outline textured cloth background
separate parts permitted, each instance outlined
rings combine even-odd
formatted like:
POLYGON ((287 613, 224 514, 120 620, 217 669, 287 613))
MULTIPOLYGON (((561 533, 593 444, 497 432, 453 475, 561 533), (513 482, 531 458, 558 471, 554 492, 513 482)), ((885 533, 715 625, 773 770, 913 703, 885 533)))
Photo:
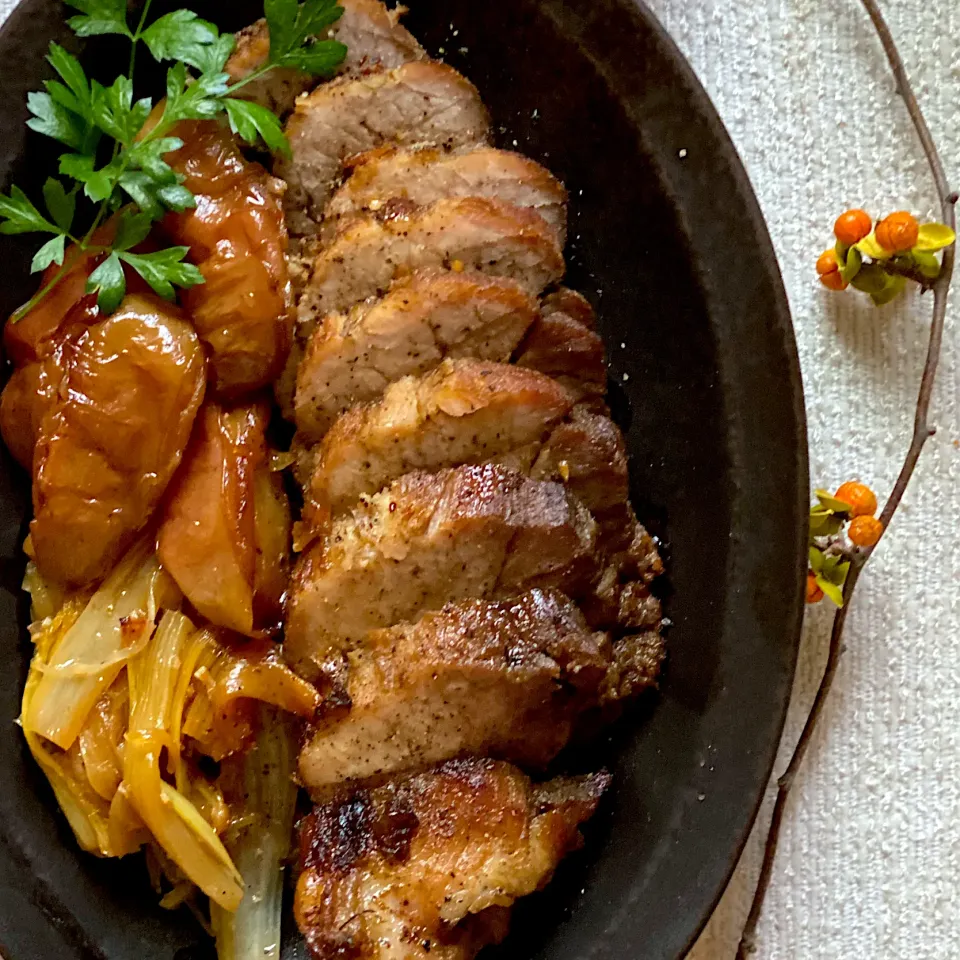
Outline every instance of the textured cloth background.
MULTIPOLYGON (((955 769, 960 753, 960 495, 959 296, 955 291, 933 411, 938 433, 926 448, 913 488, 862 584, 847 627, 847 649, 823 723, 794 789, 759 939, 761 960, 942 960, 960 956, 955 935, 960 925, 960 782, 955 769)), ((813 482, 830 488, 858 474, 884 495, 893 482, 909 437, 930 305, 913 296, 879 311, 855 294, 831 295, 816 284, 812 264, 829 241, 833 219, 847 206, 862 205, 875 214, 905 207, 928 216, 936 211, 925 162, 869 24, 857 0, 647 0, 689 59, 721 113, 746 165, 771 230, 790 298, 805 382, 813 482)), ((960 187, 960 6, 957 0, 886 0, 884 6, 955 187, 960 187)), ((732 959, 755 879, 759 850, 755 834, 727 893, 692 957, 699 960, 732 959)), ((809 615, 785 743, 792 746, 822 663, 829 610, 822 606, 809 615)), ((0 20, 13 8, 12 0, 0 0, 0 20)))
MULTIPOLYGON (((847 650, 819 731, 793 793, 757 945, 761 960, 896 960, 958 957, 960 854, 960 717, 960 545, 960 397, 958 393, 960 298, 955 289, 932 412, 939 433, 927 444, 913 487, 860 586, 846 629, 847 650)), ((830 242, 833 219, 848 206, 863 206, 874 214, 905 208, 929 215, 937 210, 926 164, 871 27, 858 0, 647 0, 689 59, 715 103, 746 165, 770 229, 790 298, 805 383, 812 483, 830 488, 857 474, 884 496, 894 481, 909 439, 931 301, 914 297, 879 310, 856 294, 830 294, 814 282, 813 261, 830 242)), ((954 186, 960 186, 960 4, 955 0, 881 0, 954 186)), ((755 834, 719 908, 692 956, 697 960, 732 959, 754 884, 761 839, 755 834)), ((817 608, 808 617, 786 744, 793 746, 824 658, 829 610, 817 608)))

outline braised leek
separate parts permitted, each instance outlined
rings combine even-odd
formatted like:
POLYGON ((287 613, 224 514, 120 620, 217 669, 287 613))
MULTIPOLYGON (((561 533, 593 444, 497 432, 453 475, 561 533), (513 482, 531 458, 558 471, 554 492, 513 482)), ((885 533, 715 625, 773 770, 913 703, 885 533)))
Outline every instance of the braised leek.
MULTIPOLYGON (((74 767, 64 752, 50 748, 46 742, 30 730, 21 720, 30 752, 46 776, 80 846, 89 852, 105 856, 116 855, 109 836, 110 805, 93 790, 83 777, 76 776, 74 767)), ((55 654, 62 641, 81 614, 82 606, 68 602, 55 616, 46 620, 34 633, 35 652, 26 683, 22 703, 22 711, 25 716, 30 710, 44 675, 40 670, 55 654)))
POLYGON ((163 850, 191 881, 227 912, 237 909, 243 895, 242 879, 216 832, 187 798, 161 777, 161 756, 164 748, 170 750, 183 706, 177 699, 185 657, 195 631, 193 625, 182 613, 167 611, 145 649, 132 658, 127 668, 130 692, 130 723, 124 754, 124 784, 132 806, 163 850))
POLYGON ((195 691, 184 720, 183 733, 192 738, 202 752, 218 761, 243 749, 255 735, 256 701, 269 704, 310 720, 315 715, 321 700, 316 688, 292 672, 278 656, 275 645, 268 641, 252 641, 236 647, 222 639, 215 631, 205 630, 198 633, 198 641, 204 645, 196 660, 195 691))
POLYGON ((297 791, 293 778, 297 751, 288 725, 277 712, 267 707, 260 707, 260 730, 254 746, 238 763, 243 765, 237 777, 241 802, 234 812, 244 824, 227 843, 245 885, 245 896, 238 909, 233 914, 211 904, 211 922, 216 935, 219 960, 260 960, 279 957, 284 866, 289 853, 297 791))
POLYGON ((24 729, 44 737, 65 751, 74 743, 95 703, 112 684, 127 661, 150 637, 161 596, 169 587, 170 579, 159 567, 150 544, 145 541, 132 548, 91 598, 46 664, 23 718, 24 729))

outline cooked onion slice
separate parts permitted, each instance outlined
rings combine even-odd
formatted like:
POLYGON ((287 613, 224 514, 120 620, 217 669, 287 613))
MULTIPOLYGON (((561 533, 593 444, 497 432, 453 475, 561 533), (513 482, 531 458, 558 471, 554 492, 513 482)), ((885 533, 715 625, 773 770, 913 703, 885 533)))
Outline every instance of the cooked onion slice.
POLYGON ((211 920, 216 935, 218 960, 260 960, 279 957, 284 864, 289 852, 297 793, 293 778, 297 747, 288 725, 279 714, 269 708, 260 707, 260 732, 253 748, 237 761, 238 770, 233 792, 238 795, 238 802, 232 810, 245 824, 227 844, 244 881, 246 895, 235 913, 229 913, 215 904, 211 906, 211 920))
POLYGON ((124 754, 124 782, 131 804, 164 851, 202 891, 225 910, 235 911, 243 896, 242 880, 216 832, 187 798, 161 777, 161 753, 173 743, 174 718, 183 708, 175 700, 183 659, 195 631, 191 622, 180 613, 167 610, 146 649, 131 661, 128 667, 131 706, 130 723, 124 754))
POLYGON ((34 694, 23 713, 24 730, 44 737, 62 749, 67 749, 73 744, 94 705, 114 681, 128 659, 151 635, 160 598, 171 589, 169 578, 161 569, 148 542, 143 540, 130 550, 92 597, 46 663, 38 664, 39 677, 34 694))

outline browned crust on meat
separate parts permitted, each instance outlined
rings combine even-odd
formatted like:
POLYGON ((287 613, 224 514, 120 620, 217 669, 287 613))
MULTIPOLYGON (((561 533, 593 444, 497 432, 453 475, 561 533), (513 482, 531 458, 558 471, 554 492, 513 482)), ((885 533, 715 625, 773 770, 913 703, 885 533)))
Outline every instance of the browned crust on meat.
POLYGON ((329 247, 323 250, 314 262, 312 275, 298 307, 302 335, 310 335, 318 319, 330 312, 342 312, 370 296, 383 296, 394 282, 422 268, 448 268, 514 278, 530 293, 538 294, 543 287, 563 275, 564 263, 560 248, 543 219, 531 211, 483 198, 467 198, 441 201, 411 216, 385 222, 370 218, 356 222, 329 247))
POLYGON ((353 504, 361 494, 372 494, 401 475, 416 470, 433 471, 463 463, 483 463, 530 443, 535 443, 571 409, 571 399, 562 386, 541 373, 506 364, 469 359, 445 360, 437 369, 420 378, 405 378, 390 386, 379 402, 355 405, 336 421, 321 443, 310 491, 311 502, 334 515, 353 504))
POLYGON ((327 658, 351 639, 360 640, 369 630, 414 618, 447 602, 474 597, 508 596, 533 587, 555 587, 575 597, 587 590, 593 570, 596 526, 586 509, 559 484, 530 480, 504 468, 491 465, 459 467, 434 474, 414 473, 406 475, 341 518, 298 561, 289 598, 285 650, 296 659, 327 658))
POLYGON ((327 315, 311 339, 298 372, 295 414, 301 444, 320 440, 336 416, 355 403, 376 399, 388 385, 403 376, 423 374, 447 357, 473 357, 484 360, 506 361, 538 314, 535 301, 515 280, 472 273, 422 271, 396 282, 381 300, 356 306, 348 315, 327 315))
POLYGON ((629 495, 628 467, 624 439, 620 430, 607 416, 592 413, 582 408, 575 408, 567 421, 555 427, 543 445, 530 471, 530 475, 536 479, 561 481, 597 516, 626 502, 629 495))
POLYGON ((368 214, 379 216, 399 202, 405 205, 407 213, 445 198, 484 197, 514 204, 537 212, 554 231, 559 245, 564 246, 566 231, 566 190, 550 171, 535 161, 515 152, 482 146, 471 151, 452 152, 430 147, 409 149, 391 148, 374 150, 351 160, 350 174, 327 205, 324 233, 328 240, 343 232, 354 218, 368 214))
POLYGON ((556 379, 568 389, 578 402, 597 403, 601 406, 607 387, 607 372, 605 348, 602 340, 597 333, 561 310, 543 313, 530 329, 514 355, 515 362, 520 366, 538 370, 556 379))
POLYGON ((591 304, 582 294, 569 288, 561 286, 544 297, 542 301, 541 309, 544 316, 549 316, 555 313, 563 313, 588 329, 595 330, 597 323, 596 314, 591 304))
POLYGON ((598 703, 613 653, 608 636, 590 630, 576 606, 560 592, 533 590, 513 599, 501 601, 471 600, 449 605, 416 621, 369 633, 349 658, 347 693, 352 707, 346 715, 336 715, 316 725, 300 757, 301 780, 312 791, 328 790, 349 782, 375 783, 392 776, 461 755, 486 755, 537 768, 545 766, 568 741, 575 716, 598 703))
POLYGON ((610 779, 603 773, 583 778, 566 778, 537 787, 515 768, 492 760, 469 759, 448 762, 432 770, 318 808, 301 824, 300 873, 295 900, 295 916, 316 960, 401 956, 410 960, 469 960, 484 943, 504 935, 507 909, 515 899, 546 885, 561 858, 581 844, 578 826, 592 815, 610 779))
POLYGON ((665 642, 659 630, 659 618, 657 628, 622 637, 614 646, 614 658, 613 665, 606 677, 602 700, 604 704, 620 703, 636 697, 642 692, 656 687, 665 655, 665 642))

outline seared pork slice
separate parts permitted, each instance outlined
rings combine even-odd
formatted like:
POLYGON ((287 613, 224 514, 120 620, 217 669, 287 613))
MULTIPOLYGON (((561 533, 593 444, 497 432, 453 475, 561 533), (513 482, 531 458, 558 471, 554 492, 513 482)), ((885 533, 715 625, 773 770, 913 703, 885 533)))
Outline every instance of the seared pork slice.
POLYGON ((416 274, 395 284, 384 298, 371 304, 361 304, 346 314, 328 315, 312 337, 297 376, 295 415, 300 443, 320 441, 336 417, 355 403, 377 399, 388 385, 406 376, 426 373, 446 357, 474 357, 482 360, 507 361, 536 317, 537 304, 515 280, 472 273, 430 272, 416 274))
POLYGON ((380 401, 356 405, 340 417, 322 440, 311 485, 311 500, 334 515, 353 504, 361 495, 374 493, 391 481, 414 470, 432 471, 465 463, 481 463, 540 440, 572 408, 568 393, 548 376, 516 366, 470 359, 446 360, 424 377, 407 377, 389 386, 380 401))
MULTIPOLYGON (((353 74, 378 66, 391 70, 409 60, 422 59, 425 55, 417 40, 399 24, 400 8, 389 10, 378 0, 339 0, 344 14, 329 30, 327 36, 346 45, 346 56, 340 68, 342 73, 353 74)), ((317 85, 317 78, 300 70, 289 68, 275 68, 262 77, 250 83, 238 92, 239 97, 256 102, 282 117, 294 108, 297 96, 317 85)), ((267 62, 269 54, 269 31, 264 18, 237 33, 237 45, 225 68, 233 82, 244 79, 267 62)))
POLYGON ((507 932, 508 908, 516 899, 546 886, 562 857, 582 844, 578 826, 591 817, 611 778, 605 773, 556 780, 537 786, 513 766, 486 758, 451 761, 429 771, 317 807, 300 825, 300 872, 294 903, 295 917, 315 960, 471 960, 484 945, 499 941, 507 932))
POLYGON ((326 83, 299 100, 285 127, 292 155, 278 160, 276 173, 288 182, 288 225, 292 234, 315 234, 345 159, 386 144, 408 145, 428 144, 444 148, 477 146, 487 140, 490 119, 475 87, 452 68, 433 61, 411 61, 396 68, 326 83))
POLYGON ((374 492, 389 481, 415 469, 433 470, 463 463, 492 462, 538 480, 550 480, 563 484, 594 514, 605 534, 599 542, 606 552, 617 553, 627 549, 635 521, 628 507, 628 468, 623 434, 606 415, 594 413, 581 406, 570 409, 570 399, 554 380, 521 368, 470 361, 446 361, 424 379, 406 378, 391 386, 379 403, 356 406, 342 416, 318 446, 300 449, 299 475, 306 483, 311 520, 318 523, 352 505, 361 494, 374 492))
POLYGON ((327 314, 346 311, 368 297, 384 295, 394 281, 423 268, 452 268, 454 272, 473 271, 516 280, 526 292, 535 295, 562 276, 564 269, 563 253, 542 217, 528 210, 485 198, 444 199, 407 217, 383 220, 371 217, 357 221, 315 259, 312 275, 305 288, 298 309, 301 337, 310 335, 316 323, 327 314))
POLYGON ((587 593, 578 598, 580 606, 592 628, 624 632, 659 630, 662 612, 660 602, 652 592, 652 583, 664 571, 655 540, 637 520, 628 501, 620 505, 597 513, 597 541, 602 569, 587 593))
POLYGON ((656 628, 625 636, 617 641, 613 649, 613 665, 604 678, 601 702, 604 706, 620 705, 657 685, 661 667, 665 658, 665 644, 659 629, 659 617, 656 628))
POLYGON ((543 298, 541 305, 541 312, 545 317, 560 312, 577 321, 590 330, 596 330, 596 316, 592 306, 586 298, 578 292, 565 287, 560 287, 543 298))
POLYGON ((357 75, 376 66, 393 69, 409 61, 424 59, 426 55, 416 38, 400 24, 400 17, 407 9, 401 5, 388 10, 380 0, 337 0, 344 12, 341 18, 330 31, 330 37, 347 46, 346 57, 340 70, 357 75))
POLYGON ((317 793, 349 782, 377 780, 467 754, 492 756, 529 766, 544 767, 568 741, 575 716, 597 702, 613 659, 608 636, 590 631, 577 607, 561 593, 534 590, 507 601, 471 600, 449 605, 417 621, 371 632, 349 657, 347 693, 352 707, 344 717, 334 717, 315 728, 300 756, 300 774, 305 785, 317 793))
POLYGON ((376 213, 388 208, 391 202, 399 200, 423 207, 445 198, 483 197, 502 201, 536 211, 552 227, 560 248, 564 246, 566 231, 566 189, 549 171, 534 161, 517 153, 488 147, 482 147, 466 153, 452 153, 435 149, 398 149, 375 151, 355 163, 349 176, 330 201, 325 214, 324 234, 331 239, 352 217, 369 212, 376 213))
POLYGON ((561 481, 598 517, 625 504, 629 495, 629 481, 625 445, 621 430, 606 416, 592 413, 581 407, 575 407, 568 421, 557 425, 542 446, 529 472, 534 479, 561 481))
POLYGON ((565 310, 556 308, 555 304, 547 305, 550 298, 545 298, 541 317, 533 324, 515 354, 514 360, 520 366, 534 369, 553 377, 567 388, 576 401, 603 410, 607 385, 607 371, 604 344, 598 334, 565 310))
POLYGON ((404 476, 339 519, 298 559, 287 605, 285 652, 292 661, 325 666, 340 659, 344 649, 360 641, 371 630, 418 618, 424 611, 440 609, 445 603, 470 598, 506 597, 536 587, 560 589, 574 597, 586 590, 594 570, 596 525, 588 511, 559 484, 532 480, 495 465, 457 467, 434 474, 415 473, 404 476))

